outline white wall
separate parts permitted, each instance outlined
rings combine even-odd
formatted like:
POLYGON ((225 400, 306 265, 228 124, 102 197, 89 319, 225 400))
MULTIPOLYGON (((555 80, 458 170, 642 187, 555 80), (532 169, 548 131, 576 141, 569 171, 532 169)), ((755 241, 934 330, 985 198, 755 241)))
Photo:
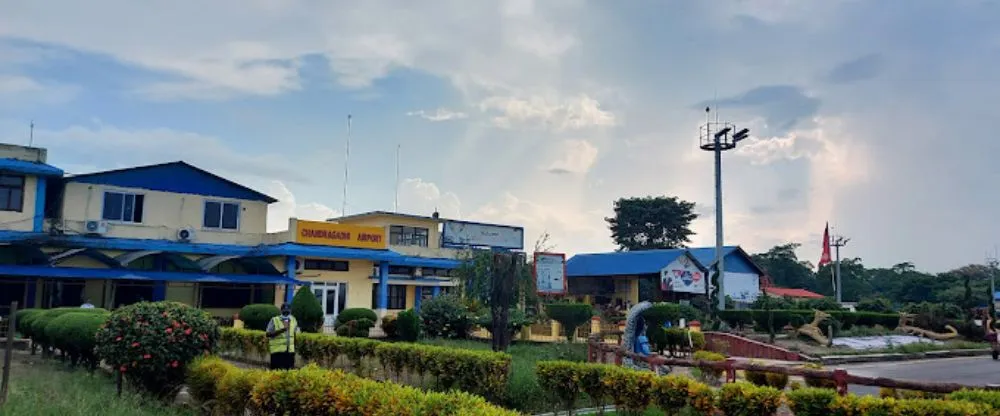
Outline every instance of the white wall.
POLYGON ((745 273, 723 272, 724 282, 724 287, 725 295, 730 296, 734 301, 741 302, 754 302, 760 294, 759 277, 756 273, 745 273))
POLYGON ((85 222, 89 220, 101 220, 105 190, 144 194, 144 212, 141 224, 110 221, 108 237, 151 239, 175 239, 177 231, 182 228, 190 228, 195 231, 193 241, 208 243, 257 245, 264 241, 266 230, 267 204, 260 201, 249 201, 116 187, 101 185, 71 182, 66 184, 63 205, 64 228, 71 231, 83 232, 85 222), (241 207, 239 223, 239 230, 215 230, 202 228, 205 200, 232 202, 238 202, 241 207))

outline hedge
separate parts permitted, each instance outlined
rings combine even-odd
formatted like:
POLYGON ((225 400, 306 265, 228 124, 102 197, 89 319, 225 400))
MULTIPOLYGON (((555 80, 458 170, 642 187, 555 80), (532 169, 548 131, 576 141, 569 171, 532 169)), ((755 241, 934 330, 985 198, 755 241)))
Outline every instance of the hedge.
POLYGON ((23 323, 18 323, 19 330, 23 335, 32 339, 33 344, 37 344, 42 347, 43 352, 48 353, 53 346, 53 340, 47 330, 48 324, 62 315, 70 313, 95 314, 107 314, 108 310, 97 308, 87 309, 75 307, 64 307, 44 310, 38 312, 27 314, 23 323))
POLYGON ((64 352, 70 359, 72 365, 83 364, 92 370, 96 368, 99 362, 95 353, 97 332, 106 322, 110 314, 106 312, 102 313, 77 312, 64 313, 49 321, 44 330, 45 336, 52 346, 64 352))
MULTIPOLYGON (((826 311, 840 324, 842 329, 849 329, 854 326, 873 327, 877 325, 894 330, 898 323, 899 315, 890 313, 854 312, 846 311, 826 311)), ((730 327, 744 327, 755 326, 762 330, 766 330, 768 310, 726 310, 718 312, 720 316, 730 327)), ((813 310, 796 310, 776 309, 770 311, 773 320, 774 330, 779 331, 788 324, 797 327, 805 323, 811 322, 815 314, 813 310)))
MULTIPOLYGON (((325 366, 331 366, 341 357, 348 358, 357 369, 364 359, 375 359, 392 375, 400 375, 406 372, 432 376, 445 389, 455 388, 467 392, 495 398, 505 390, 511 373, 511 356, 505 353, 461 349, 406 343, 393 343, 361 338, 351 338, 317 334, 300 334, 296 339, 296 351, 305 360, 325 366)), ((221 350, 232 350, 263 356, 267 354, 267 337, 262 331, 222 329, 221 350)))
POLYGON ((561 401, 564 407, 571 407, 584 393, 597 403, 604 404, 608 397, 619 409, 636 414, 655 406, 668 414, 675 414, 686 407, 700 415, 713 415, 717 411, 727 416, 764 416, 776 414, 782 403, 787 403, 795 416, 901 415, 912 416, 984 416, 998 414, 992 406, 1000 403, 1000 392, 967 390, 953 393, 944 400, 884 398, 865 396, 838 396, 835 390, 818 388, 801 388, 784 393, 772 387, 763 387, 744 382, 727 384, 717 391, 707 385, 686 377, 674 375, 658 376, 651 372, 599 364, 558 361, 542 361, 537 363, 538 380, 542 387, 561 401))
POLYGON ((452 415, 475 416, 513 416, 519 413, 491 405, 482 398, 460 392, 439 393, 422 391, 411 387, 365 379, 339 371, 326 370, 314 365, 290 371, 243 370, 214 358, 204 358, 193 363, 188 372, 188 382, 194 397, 217 415, 267 414, 307 416, 318 415, 358 415, 441 416, 452 415))
POLYGON ((280 310, 274 304, 251 304, 245 306, 240 310, 239 315, 240 320, 243 321, 245 328, 256 330, 266 330, 268 324, 271 319, 280 314, 280 310))

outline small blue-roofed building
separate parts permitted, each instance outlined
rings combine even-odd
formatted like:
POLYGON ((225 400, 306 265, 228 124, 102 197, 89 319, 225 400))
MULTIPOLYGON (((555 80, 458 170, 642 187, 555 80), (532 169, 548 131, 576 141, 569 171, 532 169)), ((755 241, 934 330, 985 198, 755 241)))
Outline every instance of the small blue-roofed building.
POLYGON ((658 288, 663 294, 661 299, 671 301, 689 300, 697 296, 705 294, 708 269, 686 249, 665 249, 657 250, 579 254, 574 256, 567 261, 567 280, 570 295, 580 297, 596 306, 611 305, 631 305, 643 300, 641 294, 640 286, 658 288))
MULTIPOLYGON (((723 248, 724 258, 723 286, 726 295, 733 299, 738 308, 745 307, 754 302, 761 293, 760 282, 766 273, 761 267, 756 264, 748 253, 739 246, 726 246, 723 248)), ((715 247, 689 248, 691 254, 710 270, 714 270, 716 260, 715 247)))

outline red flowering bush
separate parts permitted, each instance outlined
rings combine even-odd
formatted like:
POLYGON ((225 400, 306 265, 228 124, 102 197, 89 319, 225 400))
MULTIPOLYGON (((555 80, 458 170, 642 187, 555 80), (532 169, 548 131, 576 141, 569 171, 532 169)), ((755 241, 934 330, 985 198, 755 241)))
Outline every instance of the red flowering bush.
POLYGON ((156 395, 168 395, 174 392, 184 380, 186 365, 197 357, 213 352, 220 337, 219 325, 205 312, 177 302, 143 302, 121 308, 113 312, 96 336, 98 356, 109 365, 123 373, 125 380, 138 387, 156 395))

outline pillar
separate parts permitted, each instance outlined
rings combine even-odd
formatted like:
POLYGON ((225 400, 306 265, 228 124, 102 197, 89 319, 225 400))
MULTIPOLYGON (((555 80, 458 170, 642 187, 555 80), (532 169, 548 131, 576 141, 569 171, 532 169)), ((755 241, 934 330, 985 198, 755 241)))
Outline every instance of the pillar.
POLYGON ((380 317, 386 315, 388 304, 388 292, 389 264, 386 260, 379 263, 379 272, 378 279, 379 281, 377 297, 377 303, 378 313, 380 317))
MULTIPOLYGON (((291 280, 295 280, 296 276, 296 260, 295 256, 286 256, 286 277, 291 280)), ((285 285, 285 291, 284 302, 290 305, 292 302, 295 293, 294 285, 289 283, 285 285)))
POLYGON ((433 286, 432 294, 435 298, 439 296, 441 291, 441 290, 440 286, 435 286, 434 288, 433 286))
MULTIPOLYGON (((157 302, 165 300, 166 296, 166 281, 154 281, 153 286, 152 301, 157 302)), ((154 258, 154 270, 161 271, 166 271, 167 267, 165 258, 161 255, 156 255, 154 258)))
POLYGON ((34 308, 36 304, 37 285, 38 279, 32 278, 28 278, 26 281, 26 286, 25 290, 26 294, 25 305, 26 308, 34 308))
POLYGON ((414 297, 414 310, 418 312, 419 312, 421 306, 422 298, 421 300, 422 296, 423 287, 421 286, 415 286, 414 297))
POLYGON ((44 232, 45 203, 46 197, 47 181, 45 177, 37 176, 36 181, 35 199, 33 221, 33 231, 37 233, 44 232))

